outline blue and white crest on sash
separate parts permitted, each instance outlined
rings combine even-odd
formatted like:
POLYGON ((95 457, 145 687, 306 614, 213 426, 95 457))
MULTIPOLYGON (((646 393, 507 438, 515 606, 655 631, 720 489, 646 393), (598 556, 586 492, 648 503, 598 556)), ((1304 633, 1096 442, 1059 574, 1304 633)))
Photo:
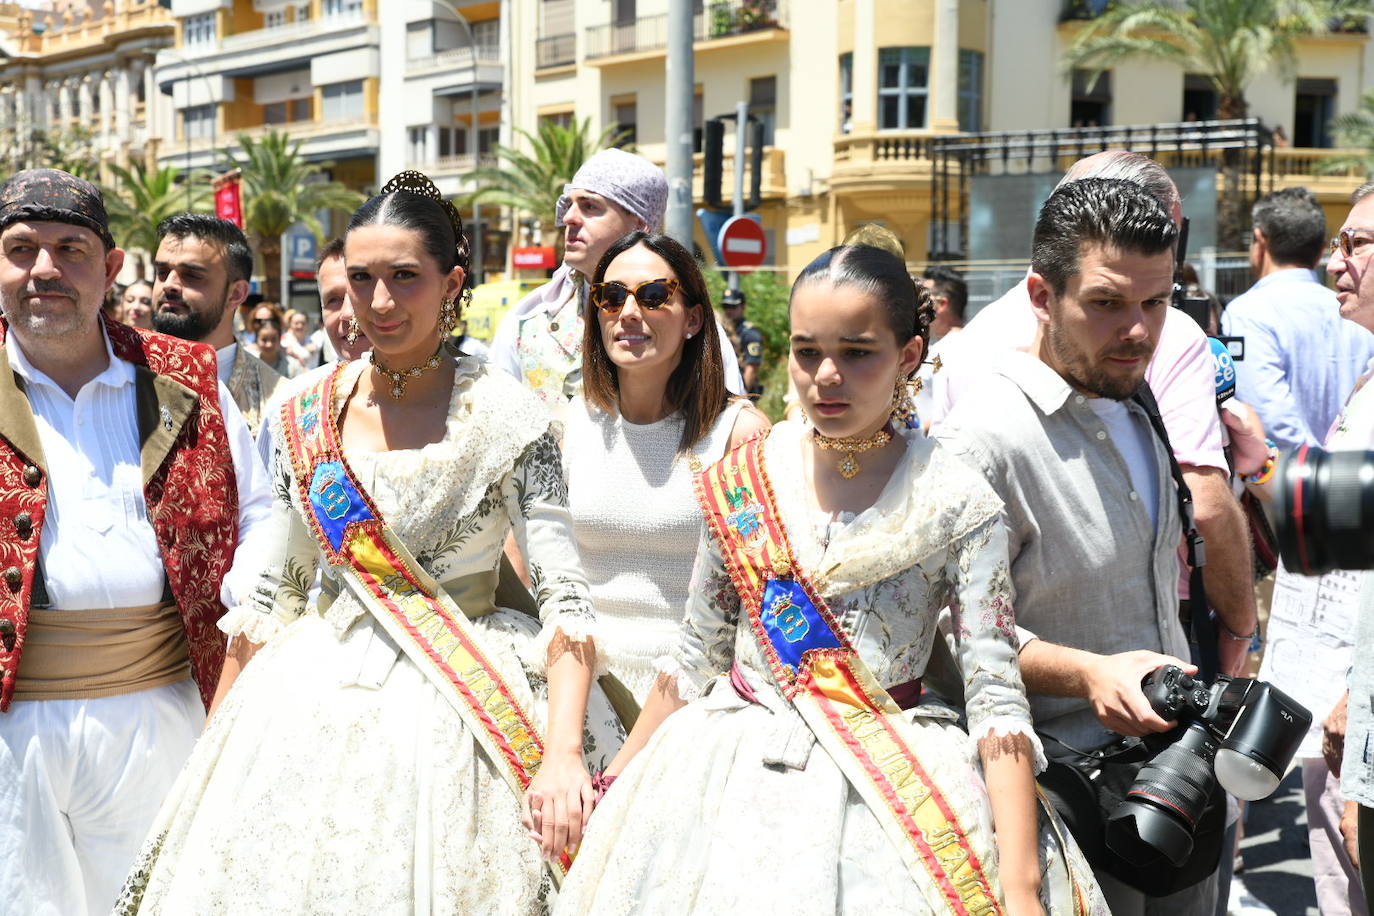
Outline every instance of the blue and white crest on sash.
POLYGON ((803 654, 808 650, 826 648, 842 648, 842 642, 830 628, 800 584, 794 580, 773 578, 766 582, 760 608, 760 620, 780 662, 794 670, 800 667, 803 654))
POLYGON ((339 550, 348 525, 354 522, 367 521, 374 518, 364 499, 348 476, 341 461, 324 461, 317 464, 312 474, 309 489, 311 509, 318 523, 335 551, 339 550))

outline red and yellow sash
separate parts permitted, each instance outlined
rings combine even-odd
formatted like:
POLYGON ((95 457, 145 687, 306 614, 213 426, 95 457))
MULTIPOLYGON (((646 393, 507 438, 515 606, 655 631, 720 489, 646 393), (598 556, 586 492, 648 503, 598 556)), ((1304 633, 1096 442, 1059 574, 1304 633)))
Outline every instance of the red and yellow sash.
MULTIPOLYGON (((532 720, 468 626, 466 615, 390 529, 345 460, 331 407, 337 370, 283 406, 283 427, 289 442, 293 468, 312 529, 329 563, 339 566, 357 597, 460 715, 519 799, 542 763, 543 746, 532 720)), ((558 884, 572 861, 565 851, 550 869, 558 884)))
POLYGON ((906 739, 901 710, 873 676, 809 578, 798 568, 762 462, 763 437, 742 445, 697 477, 698 497, 722 550, 729 574, 748 615, 749 624, 780 691, 793 705, 875 814, 918 879, 923 872, 936 882, 952 913, 968 916, 1004 913, 988 865, 980 860, 946 798, 906 739))

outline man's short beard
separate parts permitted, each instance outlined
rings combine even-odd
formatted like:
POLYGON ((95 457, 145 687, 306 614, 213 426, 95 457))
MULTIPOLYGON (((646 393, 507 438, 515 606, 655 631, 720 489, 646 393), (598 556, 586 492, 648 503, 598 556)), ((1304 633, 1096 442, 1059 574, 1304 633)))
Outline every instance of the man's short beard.
MULTIPOLYGON (((1117 378, 1090 366, 1087 359, 1075 349, 1058 324, 1052 321, 1048 325, 1047 337, 1051 350, 1059 364, 1059 372, 1076 388, 1094 395, 1122 402, 1132 397, 1143 381, 1143 375, 1133 380, 1117 378)), ((1141 355, 1147 361, 1151 354, 1147 352, 1132 351, 1128 354, 1124 352, 1113 355, 1141 355)))
POLYGON ((187 307, 187 311, 183 314, 165 311, 159 302, 152 315, 153 328, 158 332, 189 341, 203 341, 213 333, 221 321, 228 290, 227 286, 217 305, 202 309, 198 309, 181 300, 187 307))
POLYGON ((42 292, 57 292, 69 296, 73 306, 72 310, 63 310, 55 314, 49 310, 38 311, 24 303, 23 293, 12 301, 5 297, 0 297, 0 310, 11 327, 15 327, 21 336, 52 338, 74 335, 83 337, 98 321, 99 306, 92 310, 81 303, 80 292, 57 281, 34 282, 34 290, 42 292))

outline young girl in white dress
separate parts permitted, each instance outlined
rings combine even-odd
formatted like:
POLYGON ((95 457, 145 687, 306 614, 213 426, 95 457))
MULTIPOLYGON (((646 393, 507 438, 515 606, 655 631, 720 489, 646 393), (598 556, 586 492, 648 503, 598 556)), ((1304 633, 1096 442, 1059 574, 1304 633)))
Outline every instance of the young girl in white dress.
POLYGON ((669 236, 635 232, 616 241, 599 262, 590 286, 582 349, 583 392, 566 412, 563 452, 576 540, 598 618, 598 658, 640 705, 646 700, 656 677, 655 660, 669 653, 677 640, 702 521, 693 486, 694 471, 715 462, 736 445, 768 426, 767 418, 744 398, 731 399, 727 393, 715 320, 704 279, 692 254, 669 236))
POLYGON ((550 880, 543 860, 577 844, 592 795, 589 772, 616 744, 597 724, 614 719, 605 699, 583 727, 595 659, 592 608, 573 542, 558 447, 545 408, 515 379, 443 347, 465 292, 468 248, 456 213, 425 176, 405 172, 353 214, 344 252, 356 324, 372 344, 371 358, 341 364, 328 387, 292 397, 279 430, 274 471, 279 542, 272 556, 246 558, 264 567, 252 602, 231 610, 219 625, 233 639, 212 718, 162 810, 116 910, 121 913, 477 913, 542 913, 550 880), (542 623, 494 604, 498 564, 510 530, 537 566, 534 587, 542 623), (487 709, 526 716, 492 714, 508 743, 473 725, 459 682, 487 709), (374 575, 365 548, 398 552, 393 571, 374 575), (307 606, 306 593, 327 556, 319 605, 307 606), (307 460, 311 443, 337 443, 331 461, 307 460), (514 758, 534 777, 523 794, 513 789, 514 758), (480 661, 456 653, 451 634, 464 632, 480 661), (441 595, 451 612, 446 630, 426 599, 441 595), (515 757, 492 753, 493 740, 515 757))
POLYGON ((607 773, 614 780, 591 820, 587 837, 556 905, 557 914, 699 913, 876 914, 1103 914, 1107 911, 1086 863, 1061 823, 1036 802, 1034 771, 1044 764, 1019 675, 1006 541, 997 498, 980 477, 907 422, 906 381, 921 361, 930 307, 898 258, 875 247, 833 248, 802 271, 791 293, 791 372, 808 422, 782 422, 764 440, 747 443, 698 479, 709 530, 700 544, 680 644, 661 664, 658 679, 630 737, 607 773), (967 732, 952 710, 922 692, 920 682, 939 636, 937 617, 949 605, 967 705, 967 732))

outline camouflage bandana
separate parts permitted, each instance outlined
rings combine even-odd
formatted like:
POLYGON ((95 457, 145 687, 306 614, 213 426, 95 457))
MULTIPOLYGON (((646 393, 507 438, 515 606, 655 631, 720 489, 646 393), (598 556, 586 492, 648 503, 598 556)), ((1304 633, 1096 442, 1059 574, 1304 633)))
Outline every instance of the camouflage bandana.
POLYGON ((100 237, 107 250, 115 248, 115 244, 108 228, 108 219, 102 196, 98 188, 86 180, 56 169, 32 169, 16 173, 0 187, 0 230, 19 221, 67 223, 89 229, 100 237))

